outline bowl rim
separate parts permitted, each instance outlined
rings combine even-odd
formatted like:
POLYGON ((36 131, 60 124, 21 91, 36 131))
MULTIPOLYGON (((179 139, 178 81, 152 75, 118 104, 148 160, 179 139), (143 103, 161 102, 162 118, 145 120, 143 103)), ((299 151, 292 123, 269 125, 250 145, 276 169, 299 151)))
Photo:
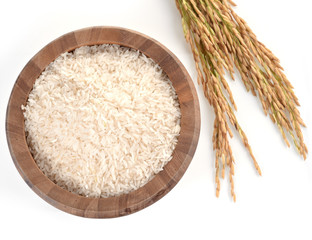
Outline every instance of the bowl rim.
POLYGON ((127 215, 143 209, 157 201, 164 196, 174 187, 184 174, 191 161, 196 149, 199 137, 200 127, 200 114, 198 97, 193 82, 184 66, 172 52, 156 40, 136 31, 118 27, 95 26, 72 31, 54 40, 41 49, 26 65, 19 75, 13 87, 8 103, 6 117, 6 130, 7 140, 12 159, 18 171, 30 188, 48 203, 61 210, 74 215, 93 218, 109 218, 127 215), (70 192, 60 187, 43 174, 35 162, 28 148, 26 141, 24 121, 21 105, 26 103, 29 94, 35 81, 44 69, 62 53, 70 51, 82 46, 99 44, 116 44, 138 50, 154 60, 168 76, 178 96, 181 113, 181 130, 172 160, 148 183, 138 189, 116 197, 100 198, 85 197, 70 192))

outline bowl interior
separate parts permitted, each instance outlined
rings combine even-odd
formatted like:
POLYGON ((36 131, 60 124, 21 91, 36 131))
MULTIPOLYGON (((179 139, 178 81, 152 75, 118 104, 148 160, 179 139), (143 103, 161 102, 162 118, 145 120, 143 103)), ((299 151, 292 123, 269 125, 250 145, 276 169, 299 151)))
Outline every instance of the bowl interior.
POLYGON ((193 82, 180 61, 165 47, 156 41, 142 34, 126 29, 111 27, 92 27, 68 33, 48 44, 29 61, 18 77, 13 88, 8 105, 6 120, 6 130, 8 143, 12 158, 19 172, 29 186, 42 198, 54 206, 69 213, 84 217, 105 218, 123 216, 143 209, 161 198, 172 189, 184 174, 194 154, 198 141, 200 125, 199 103, 193 82), (155 61, 169 77, 177 94, 180 105, 181 115, 181 129, 177 144, 171 161, 165 165, 164 170, 158 173, 152 180, 142 187, 132 192, 115 197, 103 198, 96 198, 84 197, 70 192, 58 186, 45 176, 37 166, 27 146, 25 133, 24 120, 21 105, 25 105, 29 94, 35 81, 44 69, 61 54, 75 49, 82 46, 98 44, 116 44, 138 50, 155 61))

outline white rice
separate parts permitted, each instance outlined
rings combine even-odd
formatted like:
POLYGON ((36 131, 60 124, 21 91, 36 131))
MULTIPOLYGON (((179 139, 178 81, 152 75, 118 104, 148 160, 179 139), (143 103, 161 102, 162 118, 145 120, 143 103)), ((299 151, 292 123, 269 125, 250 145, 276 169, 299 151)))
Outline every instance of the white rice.
POLYGON ((36 81, 30 94, 26 106, 22 106, 24 113, 27 141, 30 150, 39 168, 53 181, 60 186, 72 192, 89 197, 104 197, 115 196, 129 192, 143 186, 171 160, 180 130, 180 110, 177 97, 169 79, 155 62, 137 51, 116 45, 83 46, 70 53, 64 53, 48 66, 36 81))

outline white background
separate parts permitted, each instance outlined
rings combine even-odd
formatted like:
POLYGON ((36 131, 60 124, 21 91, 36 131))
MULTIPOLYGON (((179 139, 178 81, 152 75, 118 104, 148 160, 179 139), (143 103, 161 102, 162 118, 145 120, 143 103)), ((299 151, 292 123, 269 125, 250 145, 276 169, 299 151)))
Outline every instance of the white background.
MULTIPOLYGON (((10 92, 18 75, 30 58, 49 42, 66 33, 81 28, 98 25, 104 25, 126 27, 143 33, 158 40, 171 50, 184 64, 195 83, 196 73, 189 46, 185 42, 178 12, 175 6, 174 0, 135 0, 41 1, 30 0, 26 1, 9 0, 0 2, 0 24, 1 28, 0 49, 0 77, 1 81, 0 94, 0 145, 0 180, 1 188, 0 239, 65 239, 97 238, 102 239, 239 239, 284 239, 312 239, 311 223, 312 217, 312 159, 302 160, 293 148, 287 149, 277 129, 263 113, 259 101, 245 90, 239 78, 230 84, 238 109, 236 115, 248 138, 263 173, 262 177, 257 176, 251 160, 241 143, 233 138, 231 142, 236 162, 235 189, 237 197, 236 204, 231 200, 228 179, 222 180, 220 199, 215 198, 213 153, 211 139, 214 115, 212 109, 203 96, 201 87, 196 86, 200 100, 202 124, 200 138, 195 156, 187 172, 175 188, 161 200, 146 209, 128 216, 114 219, 87 219, 70 215, 54 208, 36 195, 24 182, 15 168, 8 150, 5 133, 5 113, 10 92)), ((312 122, 311 105, 312 80, 311 65, 312 44, 311 33, 312 15, 310 11, 312 4, 309 0, 263 0, 259 1, 237 0, 236 12, 246 20, 262 42, 266 44, 280 59, 301 103, 300 111, 309 128, 303 130, 307 146, 312 152, 311 135, 312 122)))

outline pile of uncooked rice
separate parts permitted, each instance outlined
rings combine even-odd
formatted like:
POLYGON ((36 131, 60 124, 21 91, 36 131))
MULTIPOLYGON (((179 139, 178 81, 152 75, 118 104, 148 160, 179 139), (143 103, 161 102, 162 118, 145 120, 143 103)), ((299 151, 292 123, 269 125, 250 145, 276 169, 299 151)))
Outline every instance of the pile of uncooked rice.
POLYGON ((154 61, 137 51, 116 45, 83 46, 72 52, 62 54, 44 70, 36 81, 30 94, 26 106, 22 106, 24 113, 27 141, 30 150, 39 168, 53 181, 60 186, 72 192, 89 197, 108 197, 127 193, 144 185, 171 160, 180 130, 180 110, 177 96, 168 78, 154 61))

